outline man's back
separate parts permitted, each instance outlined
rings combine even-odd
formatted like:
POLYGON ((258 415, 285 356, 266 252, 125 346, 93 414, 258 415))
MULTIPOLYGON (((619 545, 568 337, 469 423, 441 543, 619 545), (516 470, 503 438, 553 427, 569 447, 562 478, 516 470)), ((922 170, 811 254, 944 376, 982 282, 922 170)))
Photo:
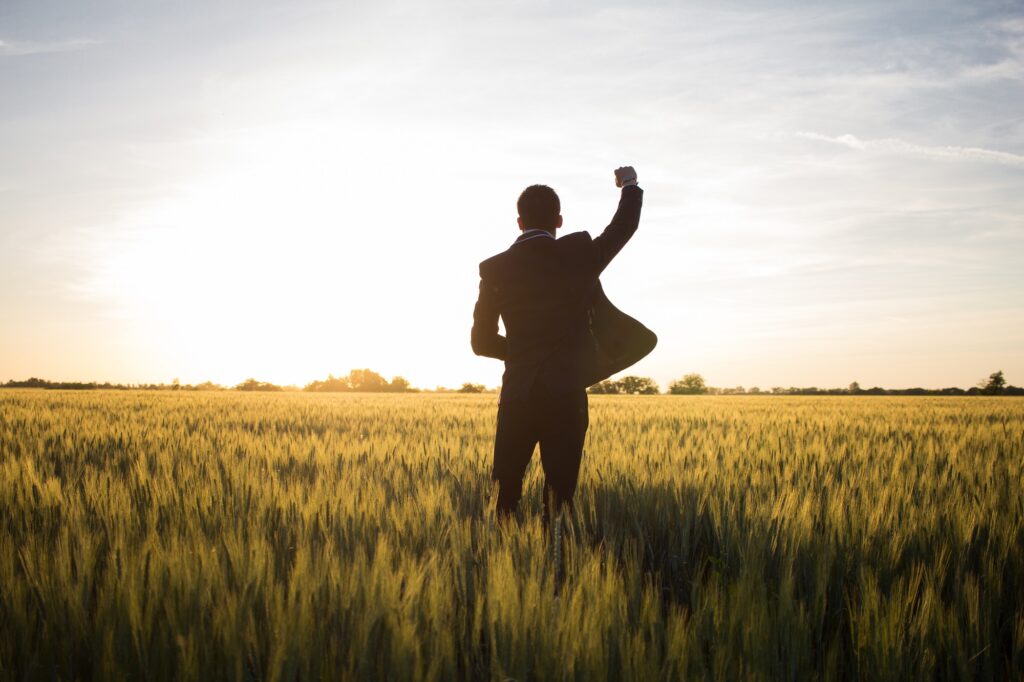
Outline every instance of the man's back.
POLYGON ((618 208, 609 226, 594 240, 585 232, 574 233, 556 240, 548 231, 526 230, 509 249, 480 263, 480 294, 474 313, 474 324, 471 336, 473 349, 478 354, 505 360, 506 367, 502 389, 502 400, 524 399, 535 381, 541 381, 554 392, 582 387, 590 348, 588 309, 601 272, 635 232, 639 222, 643 191, 635 185, 623 188, 618 208), (498 316, 504 321, 506 337, 498 335, 498 316))
POLYGON ((566 504, 570 505, 575 491, 589 419, 586 385, 604 372, 624 368, 626 364, 598 361, 609 348, 615 356, 634 361, 651 350, 657 338, 648 330, 610 305, 600 288, 599 275, 637 229, 643 196, 631 166, 616 169, 616 185, 623 188, 618 208, 609 226, 595 240, 583 231, 556 240, 553 233, 562 223, 559 197, 549 186, 533 185, 521 193, 517 206, 522 234, 509 249, 480 263, 480 288, 470 340, 475 353, 504 360, 505 370, 497 418, 492 476, 499 484, 495 511, 502 517, 515 511, 522 493, 522 480, 537 443, 545 476, 544 523, 566 504), (643 331, 639 352, 616 353, 618 346, 637 347, 633 344, 604 343, 597 336, 596 329, 610 329, 609 338, 634 339, 631 328, 643 331), (499 318, 504 321, 507 336, 499 335, 499 318))

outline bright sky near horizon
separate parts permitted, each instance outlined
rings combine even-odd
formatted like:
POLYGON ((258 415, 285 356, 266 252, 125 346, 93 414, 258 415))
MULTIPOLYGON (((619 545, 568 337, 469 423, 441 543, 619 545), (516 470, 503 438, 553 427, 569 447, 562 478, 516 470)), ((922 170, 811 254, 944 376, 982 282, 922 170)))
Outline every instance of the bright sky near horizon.
POLYGON ((662 383, 696 370, 715 386, 969 386, 1000 368, 1012 384, 1024 383, 1024 9, 1018 2, 438 2, 60 2, 13 0, 0 7, 0 378, 138 382, 262 380, 298 384, 365 366, 420 386, 500 383, 501 363, 472 355, 468 339, 479 263, 516 238, 515 198, 528 183, 550 183, 561 195, 566 232, 603 229, 618 201, 611 170, 634 164, 646 193, 641 229, 601 278, 612 301, 660 334, 656 351, 632 370, 662 383))

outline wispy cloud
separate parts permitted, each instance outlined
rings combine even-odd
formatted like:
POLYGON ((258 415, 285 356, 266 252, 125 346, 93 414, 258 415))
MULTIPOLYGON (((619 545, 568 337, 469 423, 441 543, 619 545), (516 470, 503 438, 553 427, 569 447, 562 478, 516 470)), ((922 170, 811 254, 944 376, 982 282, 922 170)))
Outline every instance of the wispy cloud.
POLYGON ((0 57, 13 57, 47 53, 68 52, 83 50, 99 44, 98 40, 86 38, 76 38, 60 41, 45 42, 25 41, 12 41, 0 40, 0 57))
POLYGON ((901 154, 958 160, 983 161, 1024 168, 1024 155, 976 147, 919 145, 895 138, 887 138, 872 140, 863 140, 851 134, 831 136, 813 132, 799 132, 795 135, 800 138, 840 145, 854 150, 895 154, 901 154))

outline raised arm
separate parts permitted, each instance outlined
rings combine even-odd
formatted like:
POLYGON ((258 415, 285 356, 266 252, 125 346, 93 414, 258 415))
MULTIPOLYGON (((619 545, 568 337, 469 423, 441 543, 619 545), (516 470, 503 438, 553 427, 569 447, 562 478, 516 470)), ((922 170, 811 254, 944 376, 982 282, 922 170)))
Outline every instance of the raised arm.
POLYGON ((498 333, 498 325, 499 313, 496 302, 496 291, 493 285, 481 276, 479 295, 474 310, 474 320, 471 332, 471 344, 474 354, 504 360, 507 356, 507 339, 498 333))
POLYGON ((637 184, 637 175, 632 167, 621 167, 615 171, 616 183, 622 190, 618 207, 610 223, 593 242, 595 247, 597 272, 600 273, 618 253, 638 228, 642 204, 643 191, 637 184))

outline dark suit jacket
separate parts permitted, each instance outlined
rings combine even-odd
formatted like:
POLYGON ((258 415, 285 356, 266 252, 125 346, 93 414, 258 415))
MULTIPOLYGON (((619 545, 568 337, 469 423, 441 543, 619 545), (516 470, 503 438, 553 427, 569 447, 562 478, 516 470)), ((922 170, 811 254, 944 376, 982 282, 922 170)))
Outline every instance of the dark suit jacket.
POLYGON ((480 263, 480 288, 470 340, 475 354, 505 360, 501 401, 526 399, 535 381, 543 382, 552 394, 582 388, 604 379, 647 355, 656 343, 656 336, 639 322, 617 310, 604 295, 598 276, 636 231, 639 222, 643 192, 638 186, 623 188, 616 214, 600 236, 592 239, 587 232, 577 232, 558 239, 524 234, 507 250, 480 263), (499 315, 504 322, 507 337, 498 333, 499 315))

